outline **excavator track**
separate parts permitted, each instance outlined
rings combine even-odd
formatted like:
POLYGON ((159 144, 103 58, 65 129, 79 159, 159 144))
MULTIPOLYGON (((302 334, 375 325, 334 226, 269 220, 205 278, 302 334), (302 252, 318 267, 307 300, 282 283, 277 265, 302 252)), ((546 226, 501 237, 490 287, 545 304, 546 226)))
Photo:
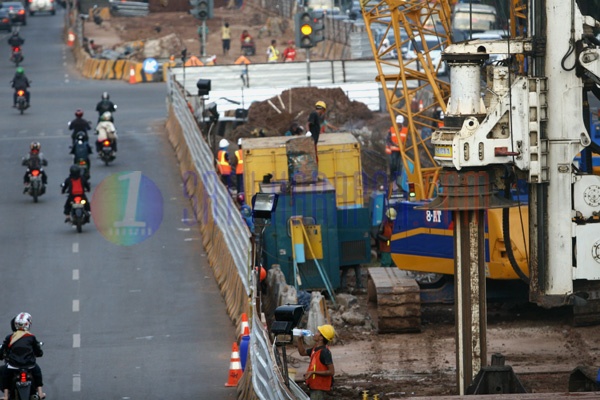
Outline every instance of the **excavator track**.
POLYGON ((600 325, 600 282, 596 281, 574 281, 574 292, 586 300, 585 305, 573 305, 573 314, 572 325, 577 327, 582 326, 600 325))

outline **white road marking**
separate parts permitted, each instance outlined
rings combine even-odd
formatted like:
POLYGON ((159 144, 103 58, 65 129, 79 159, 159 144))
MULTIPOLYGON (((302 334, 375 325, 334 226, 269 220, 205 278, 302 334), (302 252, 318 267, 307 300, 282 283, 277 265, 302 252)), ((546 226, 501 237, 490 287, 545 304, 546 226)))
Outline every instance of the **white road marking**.
POLYGON ((78 242, 74 242, 76 243, 73 243, 72 248, 72 252, 74 253, 78 253, 79 251, 79 246, 78 242))
POLYGON ((81 390, 81 378, 80 374, 74 374, 73 377, 73 387, 72 391, 75 392, 80 392, 81 390))
POLYGON ((72 280, 79 280, 79 271, 78 269, 74 269, 72 272, 72 280))
POLYGON ((79 300, 75 299, 72 304, 72 311, 75 312, 79 312, 80 308, 80 304, 79 300))
POLYGON ((73 348, 80 348, 81 341, 80 334, 73 334, 73 348))

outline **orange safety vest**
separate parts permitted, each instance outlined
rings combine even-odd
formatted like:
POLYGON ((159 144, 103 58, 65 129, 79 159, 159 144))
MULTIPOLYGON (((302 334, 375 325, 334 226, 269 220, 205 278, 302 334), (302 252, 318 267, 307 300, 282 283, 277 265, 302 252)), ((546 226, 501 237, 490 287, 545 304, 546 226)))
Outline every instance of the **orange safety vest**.
POLYGON ((235 151, 235 155, 237 159, 236 172, 237 175, 243 174, 244 172, 243 157, 243 153, 241 149, 239 149, 235 151))
MULTIPOLYGON (((324 376, 313 374, 311 374, 306 381, 307 386, 311 389, 314 390, 330 391, 332 386, 333 380, 333 376, 324 376)), ((309 366, 307 372, 314 371, 327 371, 328 367, 320 362, 320 354, 323 349, 323 347, 317 351, 312 351, 311 353, 309 366)))
MULTIPOLYGON (((389 130, 390 139, 393 144, 393 146, 386 142, 386 146, 385 150, 386 154, 392 154, 392 152, 400 152, 398 136, 392 126, 389 130)), ((400 140, 402 140, 402 143, 405 143, 407 138, 408 128, 403 126, 400 133, 400 140)))
POLYGON ((221 175, 230 175, 231 173, 231 166, 225 157, 227 153, 227 152, 223 150, 219 150, 217 154, 217 163, 219 171, 221 175))

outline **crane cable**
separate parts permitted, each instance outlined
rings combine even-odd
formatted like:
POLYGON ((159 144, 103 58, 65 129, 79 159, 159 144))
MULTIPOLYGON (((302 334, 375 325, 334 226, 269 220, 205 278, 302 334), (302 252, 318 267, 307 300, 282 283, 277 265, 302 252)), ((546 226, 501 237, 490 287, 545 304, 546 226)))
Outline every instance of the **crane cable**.
POLYGON ((576 59, 571 67, 566 67, 565 65, 567 58, 573 54, 575 50, 575 28, 574 11, 575 13, 574 2, 576 0, 571 0, 571 26, 569 42, 569 48, 561 60, 561 66, 564 70, 568 72, 574 70, 577 64, 577 60, 576 59))

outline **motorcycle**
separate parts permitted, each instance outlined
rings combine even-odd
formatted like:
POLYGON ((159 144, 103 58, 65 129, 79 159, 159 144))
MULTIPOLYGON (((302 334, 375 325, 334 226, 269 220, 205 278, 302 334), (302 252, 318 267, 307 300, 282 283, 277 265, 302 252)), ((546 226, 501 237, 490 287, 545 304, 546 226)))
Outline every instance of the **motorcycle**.
POLYGON ((27 102, 25 90, 21 89, 20 89, 18 90, 17 91, 17 108, 20 112, 20 114, 23 114, 25 109, 27 109, 29 106, 28 102, 27 102))
POLYGON ((85 208, 87 200, 80 196, 75 196, 71 204, 71 209, 70 216, 71 224, 76 227, 78 233, 82 233, 82 226, 89 222, 90 216, 89 212, 85 208))
POLYGON ((29 195, 33 197, 34 202, 38 203, 38 197, 45 193, 46 188, 42 181, 42 175, 40 169, 34 169, 29 172, 29 184, 27 192, 29 195))
MULTIPOLYGON (((10 382, 8 386, 9 392, 9 400, 38 400, 40 399, 38 395, 36 386, 34 385, 33 376, 31 370, 32 369, 21 368, 13 370, 10 382)), ((40 346, 42 346, 44 342, 39 342, 40 346)))
POLYGON ((21 47, 17 46, 13 46, 12 49, 10 61, 15 63, 15 66, 18 67, 20 63, 22 63, 24 59, 22 52, 21 47))
POLYGON ((81 172, 81 176, 84 176, 88 181, 90 178, 90 167, 87 159, 80 159, 75 161, 74 165, 75 164, 79 167, 81 172))
POLYGON ((113 143, 110 139, 106 139, 102 141, 101 148, 100 153, 99 151, 99 156, 106 166, 108 166, 109 162, 113 161, 116 157, 115 153, 113 149, 113 143))

